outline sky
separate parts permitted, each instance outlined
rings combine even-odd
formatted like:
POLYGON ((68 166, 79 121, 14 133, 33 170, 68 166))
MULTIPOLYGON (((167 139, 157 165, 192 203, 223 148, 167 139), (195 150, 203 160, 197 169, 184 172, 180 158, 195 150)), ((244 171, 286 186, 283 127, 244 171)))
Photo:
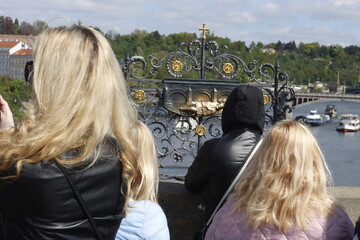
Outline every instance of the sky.
POLYGON ((248 46, 252 41, 266 44, 279 41, 287 43, 294 40, 297 44, 301 42, 306 43, 318 42, 323 45, 339 44, 343 46, 355 45, 360 46, 360 0, 274 0, 270 1, 262 0, 138 0, 39 0, 32 1, 26 0, 0 0, 0 15, 11 17, 14 21, 16 17, 20 22, 25 21, 32 24, 36 20, 46 21, 50 26, 66 25, 70 26, 80 21, 83 25, 97 27, 106 33, 110 31, 121 34, 131 34, 135 29, 144 30, 150 32, 157 31, 161 34, 181 33, 179 32, 195 33, 200 37, 199 29, 204 23, 216 36, 226 37, 234 41, 245 41, 248 46))

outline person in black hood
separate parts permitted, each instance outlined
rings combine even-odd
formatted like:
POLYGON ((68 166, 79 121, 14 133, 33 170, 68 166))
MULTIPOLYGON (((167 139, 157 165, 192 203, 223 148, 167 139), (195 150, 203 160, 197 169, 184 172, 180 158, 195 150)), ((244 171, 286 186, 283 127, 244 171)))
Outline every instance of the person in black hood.
POLYGON ((194 194, 204 192, 205 196, 205 216, 206 220, 209 218, 224 194, 243 165, 248 155, 253 147, 260 139, 263 132, 265 121, 265 111, 262 90, 256 87, 248 85, 241 85, 233 90, 228 97, 222 112, 222 125, 223 135, 219 138, 214 138, 206 141, 199 151, 198 154, 190 167, 185 177, 185 186, 188 191, 194 194))

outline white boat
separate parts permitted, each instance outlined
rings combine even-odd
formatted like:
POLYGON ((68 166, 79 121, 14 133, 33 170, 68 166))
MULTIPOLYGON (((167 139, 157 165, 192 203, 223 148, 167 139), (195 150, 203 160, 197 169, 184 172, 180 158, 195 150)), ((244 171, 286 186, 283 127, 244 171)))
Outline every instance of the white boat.
POLYGON ((330 118, 335 118, 337 114, 337 110, 335 105, 331 104, 330 104, 328 105, 327 105, 325 110, 325 114, 330 116, 330 118))
POLYGON ((360 130, 360 122, 358 114, 343 114, 341 115, 340 116, 340 121, 338 126, 336 130, 338 131, 345 132, 356 132, 360 130))
POLYGON ((305 119, 306 123, 312 126, 319 126, 324 124, 330 121, 330 117, 329 115, 319 114, 318 115, 317 110, 311 110, 309 114, 308 115, 307 114, 305 119))

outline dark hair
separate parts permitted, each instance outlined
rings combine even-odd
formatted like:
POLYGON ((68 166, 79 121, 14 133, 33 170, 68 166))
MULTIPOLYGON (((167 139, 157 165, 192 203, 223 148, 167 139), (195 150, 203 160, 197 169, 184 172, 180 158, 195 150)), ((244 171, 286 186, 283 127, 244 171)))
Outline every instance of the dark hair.
POLYGON ((30 60, 26 62, 24 72, 25 81, 27 82, 31 82, 32 78, 33 65, 33 61, 31 60, 30 60))

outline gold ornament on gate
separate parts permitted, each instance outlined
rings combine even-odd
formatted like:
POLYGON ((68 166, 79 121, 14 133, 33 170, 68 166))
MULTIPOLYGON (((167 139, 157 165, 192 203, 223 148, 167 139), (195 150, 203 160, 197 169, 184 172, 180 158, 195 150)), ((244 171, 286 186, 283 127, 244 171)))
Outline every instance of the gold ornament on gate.
POLYGON ((229 74, 233 73, 234 71, 234 66, 230 63, 224 63, 222 68, 224 73, 229 74))
POLYGON ((197 135, 201 136, 205 135, 206 131, 206 127, 203 125, 198 125, 195 130, 195 131, 197 135))
POLYGON ((172 61, 172 66, 171 66, 173 71, 176 72, 181 72, 183 68, 183 63, 181 61, 177 60, 173 62, 172 61))
POLYGON ((142 90, 137 90, 134 95, 134 98, 139 101, 140 101, 144 100, 146 95, 144 91, 142 90))
POLYGON ((270 100, 269 96, 265 95, 263 96, 264 100, 264 105, 267 105, 270 101, 270 100))

